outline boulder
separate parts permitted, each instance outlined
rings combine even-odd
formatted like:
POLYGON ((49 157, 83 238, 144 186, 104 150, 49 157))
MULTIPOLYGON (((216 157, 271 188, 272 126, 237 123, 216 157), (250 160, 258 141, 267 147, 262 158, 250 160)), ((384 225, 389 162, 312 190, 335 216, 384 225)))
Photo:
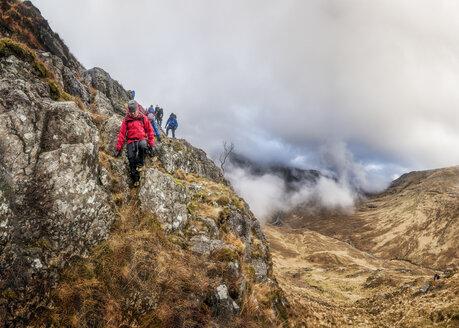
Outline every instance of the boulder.
POLYGON ((82 83, 80 81, 75 75, 75 74, 71 69, 64 65, 63 61, 60 57, 49 52, 37 51, 38 56, 54 74, 58 82, 63 89, 72 96, 80 98, 80 99, 89 106, 90 98, 89 88, 82 83))
MULTIPOLYGON (((91 104, 92 104, 97 114, 99 114, 107 116, 111 115, 116 112, 115 111, 112 105, 112 104, 105 94, 97 90, 93 95, 91 100, 91 104)), ((118 115, 115 116, 118 117, 118 115)), ((119 131, 119 126, 118 129, 119 131)))
MULTIPOLYGON (((101 141, 100 150, 110 155, 112 155, 116 149, 117 142, 120 129, 123 119, 120 115, 110 115, 107 120, 103 122, 100 129, 100 133, 101 141)), ((126 140, 123 146, 122 154, 124 154, 126 147, 126 140)))
POLYGON ((0 313, 6 313, 6 323, 25 321, 41 303, 58 278, 58 272, 70 259, 84 256, 89 248, 107 238, 114 216, 111 197, 100 184, 98 171, 99 149, 99 134, 89 115, 81 110, 74 102, 56 102, 49 100, 49 85, 37 76, 30 64, 12 56, 0 59, 0 266, 0 295, 6 290, 10 291, 8 295, 15 295, 15 301, 4 303, 4 299, 0 296, 0 313))
POLYGON ((209 159, 204 151, 198 148, 192 146, 184 140, 181 140, 165 138, 163 142, 159 143, 156 148, 156 153, 167 173, 172 174, 177 170, 182 169, 186 174, 190 173, 194 173, 204 178, 220 183, 224 181, 224 178, 220 170, 213 161, 209 159))
POLYGON ((114 110, 116 114, 124 115, 126 111, 124 104, 130 100, 130 95, 122 86, 119 82, 111 78, 109 74, 101 68, 96 67, 89 70, 85 71, 83 77, 86 84, 99 91, 103 93, 110 101, 112 105, 114 110))
MULTIPOLYGON (((217 286, 213 300, 213 305, 211 309, 212 311, 212 316, 215 317, 224 322, 229 319, 235 314, 239 312, 239 307, 229 294, 228 287, 224 284, 217 286)), ((229 326, 228 322, 225 323, 229 326)))
POLYGON ((156 214, 163 227, 167 231, 173 231, 181 229, 186 225, 189 219, 188 210, 186 206, 190 196, 187 187, 171 176, 163 173, 155 169, 149 168, 145 170, 145 177, 139 192, 139 196, 141 210, 156 214))
POLYGON ((193 236, 190 240, 190 245, 193 252, 203 255, 209 255, 215 251, 224 247, 229 247, 233 248, 235 246, 230 246, 223 242, 224 241, 212 239, 205 235, 200 234, 200 235, 193 236))
POLYGON ((258 281, 265 281, 268 275, 269 271, 269 266, 265 259, 259 258, 257 259, 253 259, 252 261, 252 265, 255 270, 255 279, 258 281))

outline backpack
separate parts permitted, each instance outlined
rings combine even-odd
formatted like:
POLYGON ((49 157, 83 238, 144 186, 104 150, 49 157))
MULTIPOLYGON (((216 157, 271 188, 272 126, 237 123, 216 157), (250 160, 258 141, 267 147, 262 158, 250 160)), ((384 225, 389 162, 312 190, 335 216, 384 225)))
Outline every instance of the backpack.
MULTIPOLYGON (((127 121, 127 130, 129 130, 129 123, 133 123, 131 122, 141 120, 142 124, 145 134, 146 137, 147 135, 145 128, 144 115, 141 115, 140 119, 139 117, 135 118, 129 117, 128 115, 124 117, 127 118, 131 118, 131 121, 127 121)), ((128 137, 128 140, 136 140, 134 139, 129 139, 128 137)))

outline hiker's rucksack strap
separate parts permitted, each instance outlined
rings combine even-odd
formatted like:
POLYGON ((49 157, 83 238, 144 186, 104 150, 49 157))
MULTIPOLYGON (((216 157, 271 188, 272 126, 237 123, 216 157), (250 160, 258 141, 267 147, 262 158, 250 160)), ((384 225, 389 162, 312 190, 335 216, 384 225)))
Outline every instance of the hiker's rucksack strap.
POLYGON ((142 124, 142 125, 145 131, 144 115, 143 117, 143 114, 141 118, 131 118, 131 120, 129 120, 128 119, 127 124, 131 123, 135 121, 141 120, 142 124))

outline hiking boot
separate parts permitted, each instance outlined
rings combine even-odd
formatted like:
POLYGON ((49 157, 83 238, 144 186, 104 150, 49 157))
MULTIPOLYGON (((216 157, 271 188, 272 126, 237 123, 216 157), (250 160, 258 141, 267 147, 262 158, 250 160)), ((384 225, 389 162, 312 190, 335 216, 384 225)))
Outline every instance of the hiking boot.
POLYGON ((134 187, 137 187, 141 184, 140 183, 139 181, 135 181, 134 183, 134 187))
POLYGON ((141 172, 143 169, 143 167, 136 167, 136 171, 141 172))

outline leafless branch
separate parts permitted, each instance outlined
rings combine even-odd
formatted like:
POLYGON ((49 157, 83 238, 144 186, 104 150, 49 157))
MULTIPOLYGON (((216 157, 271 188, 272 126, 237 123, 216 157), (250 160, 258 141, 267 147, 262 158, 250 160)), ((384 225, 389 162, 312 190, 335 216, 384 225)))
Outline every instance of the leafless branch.
POLYGON ((225 169, 224 168, 226 161, 228 157, 234 149, 234 143, 232 142, 231 141, 228 145, 227 141, 224 141, 223 144, 223 152, 221 153, 219 158, 220 164, 221 169, 223 174, 225 173, 225 169))

